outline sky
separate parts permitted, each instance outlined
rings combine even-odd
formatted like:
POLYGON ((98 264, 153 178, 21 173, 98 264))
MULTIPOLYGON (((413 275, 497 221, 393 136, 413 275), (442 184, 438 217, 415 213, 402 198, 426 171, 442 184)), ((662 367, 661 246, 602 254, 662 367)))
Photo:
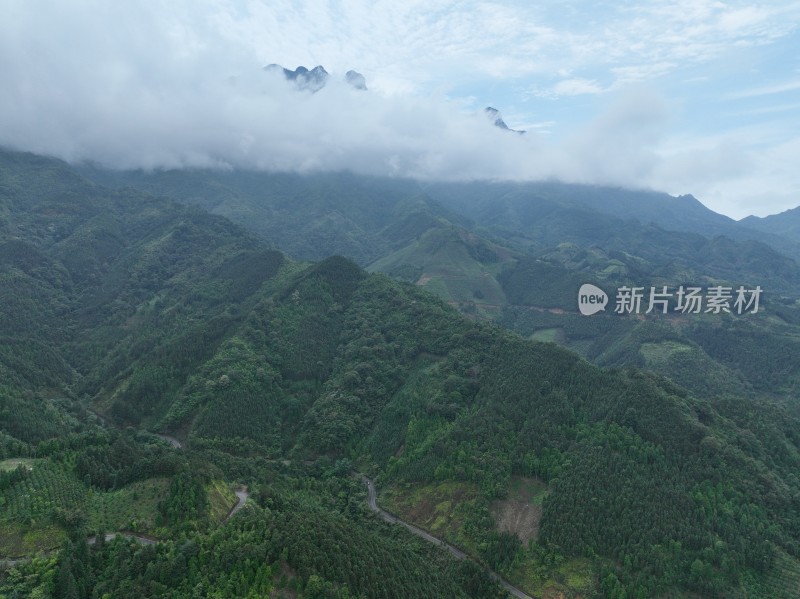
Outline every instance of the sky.
POLYGON ((527 2, 424 0, 360 2, 355 0, 174 0, 168 3, 94 0, 3 0, 0 31, 0 145, 52 155, 74 162, 89 160, 114 168, 208 167, 306 171, 347 169, 370 174, 451 180, 480 179, 548 179, 654 189, 677 195, 691 193, 712 209, 735 218, 776 213, 800 204, 800 1, 753 2, 693 0, 527 2), (323 65, 331 74, 330 83, 317 94, 299 91, 263 67, 272 62, 288 67, 323 65), (486 105, 499 109, 510 127, 528 131, 522 136, 494 128, 481 112, 486 105), (349 68, 364 74, 369 91, 361 92, 342 83, 349 68))

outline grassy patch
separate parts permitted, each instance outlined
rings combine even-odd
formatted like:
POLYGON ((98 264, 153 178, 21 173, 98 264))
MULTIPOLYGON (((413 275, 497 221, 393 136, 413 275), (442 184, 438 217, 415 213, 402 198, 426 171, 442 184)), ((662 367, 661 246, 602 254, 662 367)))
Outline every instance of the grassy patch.
POLYGON ((517 501, 523 501, 537 505, 541 505, 548 492, 548 486, 541 479, 534 477, 529 477, 513 476, 510 481, 508 498, 517 501))
POLYGON ((586 592, 592 589, 594 585, 595 575, 595 571, 591 562, 587 559, 577 558, 566 562, 559 567, 557 571, 557 576, 561 578, 568 589, 580 592, 586 592))
POLYGON ((237 498, 234 492, 224 481, 218 480, 214 480, 206 487, 210 508, 210 519, 215 522, 220 522, 224 521, 230 511, 237 502, 237 498))
POLYGON ((381 507, 420 527, 465 549, 474 553, 471 541, 463 535, 466 505, 476 500, 480 494, 478 488, 473 484, 454 481, 446 481, 441 483, 419 484, 388 488, 381 492, 378 502, 381 507))
POLYGON ((640 348, 640 351, 647 361, 647 363, 655 365, 667 363, 673 355, 678 352, 690 352, 694 349, 689 345, 672 341, 664 341, 657 343, 643 343, 640 348))
POLYGON ((565 338, 563 328, 546 328, 535 331, 530 337, 532 340, 544 342, 564 343, 565 338))
POLYGON ((15 522, 1 522, 0 527, 0 557, 7 557, 14 558, 33 554, 39 551, 44 551, 58 548, 66 538, 66 534, 60 527, 53 525, 32 528, 27 524, 15 522))
POLYGON ((1 461, 0 462, 0 471, 10 471, 15 469, 20 466, 26 466, 30 470, 38 460, 31 458, 11 458, 1 461))
POLYGON ((596 571, 590 560, 583 558, 572 559, 564 562, 555 568, 545 571, 538 567, 532 558, 520 561, 509 575, 509 580, 524 589, 534 597, 570 597, 575 598, 592 596, 598 585, 596 571))
POLYGON ((169 487, 169 478, 154 478, 149 480, 135 482, 121 489, 109 492, 97 492, 93 493, 89 503, 88 520, 89 527, 95 530, 113 531, 122 530, 133 530, 141 532, 148 532, 156 528, 156 520, 159 502, 166 497, 169 487))

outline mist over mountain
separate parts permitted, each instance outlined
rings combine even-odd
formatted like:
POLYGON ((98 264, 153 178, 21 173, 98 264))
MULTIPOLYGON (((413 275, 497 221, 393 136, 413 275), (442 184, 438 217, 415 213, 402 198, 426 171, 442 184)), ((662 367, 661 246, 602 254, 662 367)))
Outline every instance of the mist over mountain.
POLYGON ((504 130, 505 130, 521 134, 527 133, 523 130, 518 130, 512 129, 507 125, 498 109, 491 107, 485 107, 484 112, 488 118, 492 121, 494 125, 504 130))
MULTIPOLYGON (((302 65, 293 70, 288 69, 277 64, 273 63, 264 67, 264 71, 281 72, 288 81, 293 81, 299 90, 307 90, 313 93, 317 92, 325 86, 330 75, 322 65, 318 65, 310 70, 302 65)), ((350 70, 345 73, 344 81, 356 89, 366 91, 367 89, 366 80, 363 75, 354 70, 350 70)))
POLYGON ((368 89, 366 84, 366 80, 364 76, 356 71, 350 70, 345 73, 345 77, 347 82, 352 86, 357 89, 366 91, 368 89))
POLYGON ((324 87, 330 74, 320 65, 317 66, 310 70, 303 66, 299 66, 294 70, 290 70, 276 64, 270 64, 263 68, 267 71, 276 71, 281 72, 288 81, 293 81, 299 90, 307 90, 313 93, 318 91, 324 87))
POLYGON ((795 240, 800 241, 800 206, 777 214, 761 218, 754 216, 750 216, 741 220, 740 223, 748 227, 761 231, 777 234, 795 240))
MULTIPOLYGON (((264 71, 282 73, 285 79, 294 83, 297 89, 301 91, 309 91, 314 94, 324 88, 328 81, 330 76, 326 69, 320 64, 310 70, 302 65, 293 70, 291 70, 274 63, 264 67, 264 71)), ((491 107, 486 107, 483 112, 495 126, 503 130, 524 134, 525 131, 510 129, 504 120, 498 109, 491 107)), ((357 90, 367 91, 366 78, 355 70, 350 70, 345 73, 344 81, 357 90)))
POLYGON ((470 105, 448 96, 444 88, 431 93, 391 91, 370 85, 369 94, 362 91, 376 70, 361 74, 318 67, 283 71, 283 66, 263 71, 255 56, 225 42, 216 47, 211 38, 186 50, 184 40, 157 25, 154 14, 135 12, 118 17, 133 26, 109 38, 101 28, 81 29, 88 16, 85 10, 36 15, 37 28, 25 25, 34 17, 21 8, 14 14, 20 26, 15 28, 7 22, 0 37, 0 68, 8 81, 0 100, 0 145, 58 157, 73 163, 89 161, 113 168, 211 168, 303 172, 348 170, 356 173, 428 180, 540 180, 554 178, 568 182, 610 184, 639 188, 671 189, 677 184, 696 194, 703 190, 684 187, 686 166, 692 165, 693 181, 697 181, 697 163, 702 161, 702 180, 717 181, 741 170, 741 157, 731 150, 687 153, 657 150, 669 130, 670 108, 664 97, 646 87, 610 94, 603 110, 572 128, 570 134, 554 140, 531 129, 523 137, 489 125, 481 107, 497 104, 490 98, 475 97, 470 105), (66 42, 58 32, 65 29, 82 30, 81 44, 72 44, 68 60, 40 61, 41 52, 59 57, 66 42), (145 46, 133 32, 136 24, 152 33, 145 46), (298 85, 316 93, 299 93, 298 85))

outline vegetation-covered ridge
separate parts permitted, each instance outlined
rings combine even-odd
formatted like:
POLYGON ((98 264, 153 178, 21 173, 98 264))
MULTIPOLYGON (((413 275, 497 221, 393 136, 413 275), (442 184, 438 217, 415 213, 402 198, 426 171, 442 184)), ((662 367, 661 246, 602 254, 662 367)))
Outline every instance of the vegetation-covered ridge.
POLYGON ((691 196, 672 197, 664 193, 555 182, 429 183, 338 173, 298 174, 201 170, 134 171, 126 172, 82 168, 88 177, 114 187, 130 186, 220 213, 266 238, 293 257, 316 260, 341 253, 365 268, 422 286, 472 318, 493 320, 523 335, 564 345, 599 365, 619 367, 630 365, 651 369, 704 396, 716 390, 788 398, 794 408, 800 389, 800 361, 796 360, 800 328, 800 247, 789 229, 779 224, 794 217, 792 211, 754 226, 753 218, 738 222, 710 210, 691 196), (698 318, 673 312, 667 316, 634 314, 616 318, 597 316, 591 324, 576 311, 578 288, 589 281, 610 292, 623 286, 676 290, 680 286, 762 287, 761 314, 741 320, 704 314, 698 318), (748 349, 757 338, 758 357, 748 349), (739 337, 748 343, 721 341, 739 337))
MULTIPOLYGON (((98 517, 83 493, 115 493, 149 481, 140 498, 165 482, 149 513, 164 542, 148 549, 119 540, 88 551, 74 535, 57 558, 36 562, 3 577, 0 594, 36 588, 79 596, 189 596, 199 586, 201 594, 289 592, 306 596, 492 596, 497 587, 393 528, 384 529, 368 512, 362 483, 350 477, 353 470, 365 471, 399 499, 420 489, 438 489, 446 531, 457 544, 534 596, 558 593, 575 597, 793 597, 800 549, 800 424, 789 408, 771 399, 713 390, 701 397, 657 375, 632 368, 602 369, 555 345, 527 340, 490 324, 471 321, 419 287, 365 272, 341 256, 306 265, 289 260, 225 220, 129 190, 113 192, 86 182, 61 163, 27 155, 1 153, 0 178, 3 242, 32 248, 3 260, 0 276, 14 286, 14 304, 1 324, 2 346, 2 457, 43 460, 41 487, 60 479, 75 517, 62 518, 60 493, 36 514, 5 517, 2 523, 22 531, 61 531, 61 538, 98 517), (243 511, 225 525, 213 521, 214 490, 220 479, 245 483, 253 490, 258 515, 243 511), (541 506, 536 533, 524 536, 500 524, 499 502, 508 500, 541 506), (118 426, 169 432, 187 442, 180 453, 144 434, 102 432, 87 406, 118 426), (519 480, 538 481, 540 492, 518 493, 519 480), (133 468, 118 456, 134 454, 133 468), (239 569, 224 557, 236 554, 239 569)), ((14 470, 1 496, 9 502, 29 475, 14 470)))

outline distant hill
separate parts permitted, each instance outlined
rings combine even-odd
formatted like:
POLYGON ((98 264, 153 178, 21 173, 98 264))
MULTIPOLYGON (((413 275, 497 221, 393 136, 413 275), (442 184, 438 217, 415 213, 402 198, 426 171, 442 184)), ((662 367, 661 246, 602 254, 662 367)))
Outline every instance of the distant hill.
POLYGON ((796 241, 800 241, 800 207, 765 217, 750 216, 743 219, 739 222, 746 227, 774 235, 778 235, 796 241))
MULTIPOLYGON (((132 187, 195 204, 227 217, 270 240, 278 248, 299 259, 318 260, 332 254, 343 254, 368 269, 421 285, 471 317, 494 320, 521 334, 560 343, 603 365, 645 365, 703 394, 718 386, 740 388, 759 378, 752 369, 742 375, 746 354, 719 353, 704 320, 676 319, 668 327, 650 322, 644 336, 635 320, 599 318, 610 328, 602 329, 578 315, 575 298, 581 283, 592 281, 613 289, 622 286, 736 285, 760 286, 765 290, 763 314, 746 322, 764 337, 762 354, 778 365, 793 345, 798 323, 794 302, 800 290, 800 269, 796 261, 755 236, 763 236, 707 209, 692 197, 673 198, 665 194, 556 183, 460 183, 422 184, 413 181, 364 177, 341 172, 311 175, 201 171, 115 172, 84 168, 83 172, 100 183, 132 187), (665 344, 672 338, 678 344, 655 348, 660 335, 665 344)), ((800 389, 799 368, 790 363, 775 370, 773 394, 800 389)), ((768 391, 761 380, 759 390, 768 391)))
MULTIPOLYGON (((641 225, 653 225, 668 231, 696 233, 707 237, 726 236, 736 240, 749 240, 760 241, 796 259, 800 259, 800 243, 794 238, 782 236, 779 231, 769 231, 750 226, 750 221, 736 221, 709 209, 691 195, 675 197, 659 192, 592 185, 567 184, 553 181, 526 183, 495 183, 483 182, 432 184, 425 186, 426 192, 434 199, 446 206, 485 225, 502 227, 510 223, 517 228, 544 224, 551 218, 560 216, 565 219, 591 220, 597 215, 610 216, 625 222, 636 220, 641 225)), ((557 243, 565 239, 552 239, 557 243)))
POLYGON ((762 275, 773 271, 764 261, 772 261, 777 267, 775 285, 781 288, 800 284, 786 257, 800 256, 800 244, 776 235, 758 232, 708 209, 690 195, 677 198, 661 193, 558 183, 454 183, 422 184, 410 180, 366 177, 345 173, 324 173, 308 175, 196 170, 184 171, 124 172, 85 168, 80 171, 97 182, 113 186, 131 185, 152 193, 203 206, 264 235, 289 254, 302 259, 316 259, 338 252, 365 266, 399 248, 414 237, 398 238, 387 234, 397 229, 395 222, 409 216, 403 212, 424 210, 501 245, 530 252, 568 242, 660 258, 684 254, 691 261, 703 261, 707 253, 697 250, 703 239, 730 238, 714 242, 726 246, 727 257, 721 256, 698 265, 700 270, 725 267, 716 263, 734 263, 741 275, 749 268, 762 275), (745 266, 757 255, 764 255, 751 265, 745 266), (288 231, 303 232, 292 236, 288 231))

